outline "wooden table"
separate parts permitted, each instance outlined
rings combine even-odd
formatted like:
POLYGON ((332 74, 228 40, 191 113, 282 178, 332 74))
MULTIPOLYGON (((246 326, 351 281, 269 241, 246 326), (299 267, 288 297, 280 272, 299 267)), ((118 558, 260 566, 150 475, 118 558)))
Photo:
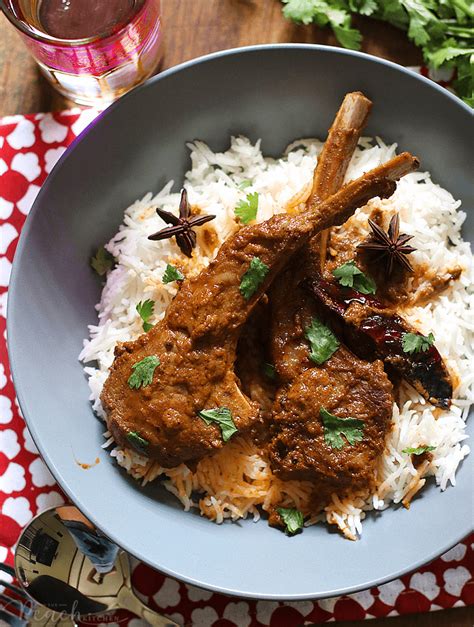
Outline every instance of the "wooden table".
MULTIPOLYGON (((282 18, 280 0, 162 0, 162 11, 164 26, 165 49, 164 68, 170 67, 197 56, 222 49, 261 43, 286 42, 318 43, 338 45, 330 31, 297 25, 282 18)), ((15 32, 4 16, 0 14, 0 115, 46 111, 65 108, 68 104, 63 98, 55 93, 40 75, 33 60, 15 32)), ((355 22, 364 34, 364 51, 406 65, 420 64, 421 56, 418 50, 396 29, 380 22, 360 19, 355 22)))
MULTIPOLYGON (((280 0, 162 0, 165 47, 164 69, 197 56, 222 49, 261 43, 290 42, 317 43, 338 45, 330 31, 290 23, 282 17, 280 0)), ((71 105, 52 90, 38 72, 35 64, 14 30, 2 15, 0 21, 0 116, 16 113, 26 113, 61 109, 71 105)), ((361 30, 364 36, 363 51, 406 65, 417 65, 421 63, 421 54, 406 38, 403 33, 388 25, 369 19, 356 19, 355 23, 361 30)), ((474 623, 473 608, 460 608, 416 616, 344 623, 337 623, 342 627, 471 627, 474 623)))

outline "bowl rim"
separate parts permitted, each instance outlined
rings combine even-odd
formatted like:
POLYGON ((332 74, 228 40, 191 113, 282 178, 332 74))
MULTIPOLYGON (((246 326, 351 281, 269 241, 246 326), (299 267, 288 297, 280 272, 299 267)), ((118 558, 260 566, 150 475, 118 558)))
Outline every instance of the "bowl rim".
MULTIPOLYGON (((10 368, 16 394, 21 411, 32 438, 43 460, 61 489, 76 506, 100 529, 101 525, 96 517, 83 502, 79 501, 54 462, 45 452, 33 421, 29 419, 25 411, 26 399, 21 391, 16 390, 15 382, 19 377, 13 345, 16 343, 12 317, 8 312, 13 310, 19 281, 19 259, 23 255, 27 240, 33 221, 29 216, 34 216, 39 209, 43 196, 46 195, 64 161, 68 159, 76 144, 81 143, 100 121, 107 118, 123 100, 155 83, 183 70, 215 59, 265 51, 284 49, 317 51, 350 57, 358 57, 370 62, 391 68, 427 85, 436 91, 443 97, 474 117, 474 111, 456 95, 428 78, 402 65, 362 52, 345 49, 340 47, 317 44, 289 43, 273 43, 239 47, 221 50, 194 58, 172 67, 150 78, 108 106, 95 117, 69 145, 49 174, 40 189, 22 229, 13 262, 8 294, 7 317, 7 342, 10 368)), ((438 557, 453 547, 474 530, 467 520, 459 532, 423 557, 410 561, 403 567, 385 576, 373 580, 369 578, 357 585, 342 586, 329 592, 293 594, 260 594, 242 591, 204 582, 166 567, 157 567, 146 555, 129 548, 125 542, 107 531, 108 537, 131 555, 156 570, 186 583, 215 592, 245 599, 266 600, 297 601, 328 598, 350 594, 382 585, 417 569, 438 557)))

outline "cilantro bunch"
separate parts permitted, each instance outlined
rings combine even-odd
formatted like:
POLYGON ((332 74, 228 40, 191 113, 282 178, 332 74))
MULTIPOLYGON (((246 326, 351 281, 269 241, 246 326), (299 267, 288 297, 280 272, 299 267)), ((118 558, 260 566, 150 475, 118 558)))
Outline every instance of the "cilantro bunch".
POLYGON ((315 23, 319 27, 330 26, 340 44, 347 48, 358 50, 361 44, 361 33, 351 25, 351 17, 355 14, 368 16, 385 21, 406 31, 409 37, 417 46, 421 47, 426 63, 434 68, 452 68, 456 70, 455 88, 458 94, 465 102, 474 108, 474 3, 469 0, 281 0, 285 4, 283 11, 285 17, 304 24, 315 23))

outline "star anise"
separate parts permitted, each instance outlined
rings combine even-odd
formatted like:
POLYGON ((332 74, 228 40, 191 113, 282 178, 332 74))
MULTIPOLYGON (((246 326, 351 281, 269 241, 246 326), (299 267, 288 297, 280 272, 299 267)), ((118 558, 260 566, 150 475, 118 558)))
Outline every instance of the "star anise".
POLYGON ((166 222, 171 225, 149 236, 148 239, 155 241, 175 237, 177 245, 186 256, 192 257, 192 250, 196 245, 196 234, 193 228, 201 225, 214 219, 216 215, 201 215, 191 216, 191 208, 188 199, 186 189, 182 188, 179 209, 179 217, 164 210, 159 208, 156 209, 157 214, 166 222))
POLYGON ((399 215, 394 213, 389 225, 388 232, 386 232, 371 219, 367 220, 372 230, 371 239, 357 246, 357 248, 371 252, 378 253, 377 258, 386 258, 386 273, 388 277, 392 274, 395 261, 412 273, 413 269, 406 256, 416 250, 415 248, 406 244, 414 237, 412 235, 400 234, 399 225, 399 215))

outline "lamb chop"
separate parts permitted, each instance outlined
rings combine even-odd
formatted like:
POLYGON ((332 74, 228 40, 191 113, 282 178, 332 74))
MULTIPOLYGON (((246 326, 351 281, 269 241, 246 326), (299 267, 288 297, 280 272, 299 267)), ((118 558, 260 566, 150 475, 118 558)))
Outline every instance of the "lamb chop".
MULTIPOLYGON (((349 490, 366 489, 374 479, 375 462, 385 447, 385 438, 391 419, 393 399, 391 384, 380 361, 370 364, 358 358, 343 346, 339 346, 334 336, 334 352, 316 366, 310 353, 306 333, 318 316, 318 310, 313 299, 299 284, 302 276, 319 273, 322 243, 314 235, 284 273, 274 282, 270 294, 273 318, 272 338, 274 362, 283 384, 278 392, 273 409, 267 452, 274 472, 283 479, 309 480, 313 483, 313 507, 315 512, 324 506, 334 491, 341 496, 349 490)), ((332 126, 315 170, 313 190, 310 198, 324 198, 337 190, 341 184, 370 107, 369 103, 361 93, 346 96, 332 126), (339 150, 334 151, 333 146, 337 141, 339 150)), ((279 524, 278 516, 273 513, 270 518, 273 524, 279 524)))
MULTIPOLYGON (((431 339, 422 336, 388 306, 376 298, 327 280, 320 271, 317 238, 313 238, 298 255, 298 260, 286 274, 285 284, 279 278, 272 286, 271 294, 274 309, 273 336, 274 357, 277 370, 285 383, 279 390, 273 409, 269 443, 267 449, 274 472, 283 479, 310 480, 313 484, 312 511, 319 511, 335 492, 340 497, 360 490, 365 492, 375 481, 375 465, 378 457, 383 451, 392 413, 392 385, 385 372, 385 367, 393 378, 404 377, 428 400, 439 407, 449 407, 452 387, 448 371, 431 339), (329 323, 339 339, 344 340, 357 356, 341 345, 320 367, 311 362, 305 332, 315 319, 329 323), (422 349, 406 350, 403 339, 408 336, 422 349), (310 275, 301 284, 295 285, 303 274, 310 275), (302 298, 301 289, 307 290, 302 298)), ((274 511, 270 517, 273 524, 280 524, 279 516, 274 511)), ((320 180, 331 181, 327 176, 314 177, 320 180)))
POLYGON ((376 461, 385 448, 385 438, 391 421, 393 402, 392 385, 384 371, 382 361, 368 362, 360 359, 341 345, 329 360, 320 366, 310 367, 298 375, 291 384, 282 387, 279 391, 274 407, 270 441, 267 450, 273 471, 283 480, 306 480, 313 482, 313 512, 323 508, 334 491, 342 498, 346 493, 365 489, 373 483, 376 461))
POLYGON ((348 185, 324 202, 314 201, 309 203, 306 211, 299 215, 278 215, 263 223, 243 227, 223 244, 214 260, 197 277, 185 280, 162 320, 135 341, 119 345, 101 396, 109 428, 118 444, 133 447, 168 468, 184 462, 192 465, 221 446, 232 434, 232 427, 244 433, 259 417, 258 407, 241 392, 234 370, 236 346, 241 328, 257 303, 289 258, 317 232, 343 222, 359 207, 375 196, 389 197, 396 187, 395 180, 417 167, 418 162, 412 155, 405 153, 348 185))

